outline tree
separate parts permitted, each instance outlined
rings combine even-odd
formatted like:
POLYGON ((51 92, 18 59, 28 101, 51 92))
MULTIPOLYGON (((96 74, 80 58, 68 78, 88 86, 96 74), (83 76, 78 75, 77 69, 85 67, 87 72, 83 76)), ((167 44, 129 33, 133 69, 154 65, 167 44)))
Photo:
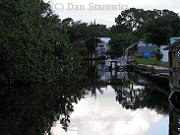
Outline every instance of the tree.
POLYGON ((130 8, 129 10, 122 11, 120 15, 116 18, 115 17, 115 21, 116 25, 111 28, 111 31, 116 33, 131 32, 135 33, 139 38, 142 38, 145 33, 144 29, 144 25, 148 22, 152 21, 153 20, 161 15, 161 11, 159 10, 148 10, 146 11, 143 9, 130 8))
POLYGON ((131 9, 121 12, 121 14, 116 18, 115 19, 116 25, 115 25, 111 28, 111 32, 114 33, 128 33, 126 32, 134 33, 138 38, 139 39, 143 38, 146 42, 155 44, 159 45, 166 44, 169 42, 169 37, 174 36, 179 36, 180 32, 180 19, 178 15, 172 11, 166 10, 147 10, 131 8, 131 9))
POLYGON ((40 82, 47 82, 58 81, 58 77, 63 73, 64 69, 71 69, 72 63, 72 57, 74 57, 72 51, 72 47, 68 37, 66 33, 61 30, 62 29, 60 19, 55 15, 53 15, 49 4, 45 3, 41 0, 18 0, 20 1, 12 0, 2 0, 0 3, 0 26, 1 30, 0 35, 1 36, 0 43, 0 59, 1 65, 0 82, 5 83, 21 82, 25 83, 40 82))
POLYGON ((164 11, 161 11, 159 16, 153 20, 147 22, 144 27, 146 33, 145 37, 146 41, 155 44, 160 45, 167 44, 169 42, 169 38, 172 36, 177 36, 179 35, 180 27, 180 20, 179 15, 171 11, 167 10, 162 10, 164 11))
POLYGON ((112 57, 118 57, 122 56, 125 52, 125 49, 131 45, 136 42, 136 36, 135 36, 131 33, 119 33, 112 35, 111 40, 109 44, 110 44, 110 53, 112 57))
POLYGON ((160 61, 163 57, 163 55, 159 49, 158 49, 154 51, 155 56, 158 61, 160 61))

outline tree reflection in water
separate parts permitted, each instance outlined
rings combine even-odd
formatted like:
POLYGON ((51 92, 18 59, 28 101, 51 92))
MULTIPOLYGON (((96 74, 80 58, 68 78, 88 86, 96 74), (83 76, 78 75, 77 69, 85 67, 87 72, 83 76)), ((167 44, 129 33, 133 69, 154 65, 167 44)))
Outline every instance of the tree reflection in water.
POLYGON ((111 79, 111 84, 116 94, 116 99, 124 108, 129 109, 135 110, 141 108, 145 108, 153 109, 160 114, 168 114, 169 110, 168 100, 169 90, 167 89, 168 90, 163 89, 149 80, 138 74, 134 73, 129 73, 129 77, 127 77, 131 79, 125 81, 123 80, 118 80, 114 78, 111 79))
POLYGON ((9 135, 33 135, 50 134, 51 127, 53 126, 54 122, 60 120, 63 129, 67 130, 70 122, 70 116, 74 109, 73 104, 78 102, 88 94, 90 94, 95 97, 98 89, 100 93, 103 93, 102 88, 106 87, 106 85, 110 85, 113 87, 116 94, 116 100, 125 108, 134 110, 138 108, 147 108, 156 110, 159 114, 168 114, 168 92, 155 85, 138 75, 133 73, 129 74, 130 79, 118 77, 119 79, 115 77, 109 77, 107 83, 107 80, 102 79, 101 75, 105 74, 105 70, 100 71, 96 69, 96 65, 91 65, 88 67, 82 67, 81 70, 77 71, 72 74, 63 76, 59 84, 39 85, 30 86, 18 88, 1 88, 0 93, 0 104, 1 102, 0 111, 0 124, 1 122, 0 130, 0 134, 9 135))
POLYGON ((21 88, 0 88, 0 104, 1 102, 0 111, 0 124, 1 122, 0 130, 0 134, 7 135, 33 135, 50 134, 50 130, 54 122, 60 119, 61 124, 63 129, 67 130, 68 126, 70 122, 70 115, 73 111, 73 103, 78 103, 78 101, 86 95, 90 93, 94 96, 97 89, 101 92, 100 88, 102 87, 103 83, 97 84, 93 83, 94 79, 87 77, 85 73, 88 73, 86 69, 81 69, 80 71, 73 74, 67 75, 63 78, 61 80, 59 84, 37 85, 20 87, 21 88))
POLYGON ((0 132, 4 134, 21 135, 31 135, 29 134, 38 135, 42 134, 46 131, 49 132, 51 127, 52 127, 53 121, 57 120, 60 118, 64 129, 68 129, 67 128, 69 122, 70 114, 73 110, 73 106, 72 103, 77 103, 80 98, 82 97, 83 91, 75 91, 60 87, 52 85, 48 86, 36 86, 26 87, 15 89, 17 88, 5 89, 1 90, 0 100, 1 104, 0 108, 1 112, 1 117, 0 121, 1 123, 1 127, 0 132))

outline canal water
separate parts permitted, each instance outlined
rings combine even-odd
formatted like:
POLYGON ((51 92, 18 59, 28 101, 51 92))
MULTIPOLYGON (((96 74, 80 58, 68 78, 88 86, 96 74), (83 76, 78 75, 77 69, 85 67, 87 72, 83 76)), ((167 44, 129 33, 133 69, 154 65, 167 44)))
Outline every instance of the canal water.
MULTIPOLYGON (((70 119, 71 123, 68 129, 66 134, 61 128, 59 119, 52 128, 50 132, 54 135, 111 135, 164 135, 168 135, 168 115, 160 111, 156 110, 155 106, 152 108, 148 108, 148 106, 141 107, 140 103, 137 108, 135 104, 130 98, 123 101, 119 103, 116 99, 116 94, 113 87, 109 85, 107 88, 102 88, 102 93, 98 92, 95 98, 90 95, 85 96, 85 99, 82 99, 79 103, 74 105, 74 111, 72 114, 70 119), (129 109, 133 107, 135 109, 129 109)), ((140 90, 144 90, 142 86, 135 86, 140 90)), ((158 106, 158 102, 156 105, 158 106)), ((137 99, 132 99, 135 100, 137 99)))
MULTIPOLYGON (((169 115, 174 114, 174 111, 169 112, 169 106, 168 97, 170 92, 167 84, 161 84, 158 82, 154 82, 143 76, 134 72, 120 71, 107 71, 105 68, 104 63, 90 63, 74 73, 63 76, 59 84, 25 86, 16 88, 13 87, 7 88, 2 87, 0 93, 0 124, 1 122, 0 130, 0 134, 5 135, 82 135, 178 135, 179 126, 177 130, 172 126, 175 120, 169 120, 169 115)), ((180 117, 180 114, 176 112, 177 124, 180 117)))

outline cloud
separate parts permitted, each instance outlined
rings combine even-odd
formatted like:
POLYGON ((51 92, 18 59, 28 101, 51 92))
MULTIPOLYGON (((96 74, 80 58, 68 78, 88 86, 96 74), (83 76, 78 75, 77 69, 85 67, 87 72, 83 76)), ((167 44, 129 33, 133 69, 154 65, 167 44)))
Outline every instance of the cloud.
MULTIPOLYGON (((64 4, 64 8, 67 8, 67 3, 72 3, 76 5, 85 5, 86 9, 87 8, 89 3, 91 3, 103 5, 115 5, 119 4, 124 5, 128 5, 129 9, 131 7, 147 9, 167 9, 172 10, 176 12, 180 12, 180 1, 178 0, 118 0, 114 1, 94 0, 85 0, 87 1, 79 0, 68 0, 64 1, 56 0, 51 0, 54 3, 62 3, 64 4)), ((70 11, 64 10, 63 12, 55 11, 55 13, 59 15, 61 19, 66 19, 64 18, 70 17, 74 19, 75 21, 80 20, 82 20, 88 22, 93 22, 96 18, 97 23, 106 24, 107 26, 111 26, 114 24, 115 16, 116 18, 121 11, 96 11, 92 10, 80 11, 76 11, 72 10, 70 11)), ((45 0, 45 2, 50 1, 50 0, 45 0)))

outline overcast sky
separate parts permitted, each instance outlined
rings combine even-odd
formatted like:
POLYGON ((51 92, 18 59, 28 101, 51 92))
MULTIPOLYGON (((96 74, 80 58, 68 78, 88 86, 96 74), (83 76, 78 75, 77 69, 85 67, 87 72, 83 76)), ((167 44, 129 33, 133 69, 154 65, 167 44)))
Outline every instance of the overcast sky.
POLYGON ((179 13, 180 11, 180 0, 105 0, 68 0, 64 1, 60 0, 45 0, 45 2, 50 1, 52 2, 50 2, 55 13, 59 15, 61 19, 66 19, 64 18, 70 17, 74 19, 75 21, 80 20, 87 22, 93 22, 95 19, 97 23, 104 24, 108 26, 112 26, 114 24, 115 16, 116 18, 125 7, 131 8, 134 7, 136 8, 151 9, 167 9, 172 10, 177 13, 179 13), (106 10, 108 9, 100 10, 94 10, 96 9, 90 10, 89 4, 92 3, 93 8, 95 4, 100 5, 116 5, 125 6, 121 8, 123 9, 121 10, 106 10), (76 5, 83 5, 85 8, 85 10, 75 10, 76 5), (73 4, 68 4, 68 3, 72 3, 73 4))

